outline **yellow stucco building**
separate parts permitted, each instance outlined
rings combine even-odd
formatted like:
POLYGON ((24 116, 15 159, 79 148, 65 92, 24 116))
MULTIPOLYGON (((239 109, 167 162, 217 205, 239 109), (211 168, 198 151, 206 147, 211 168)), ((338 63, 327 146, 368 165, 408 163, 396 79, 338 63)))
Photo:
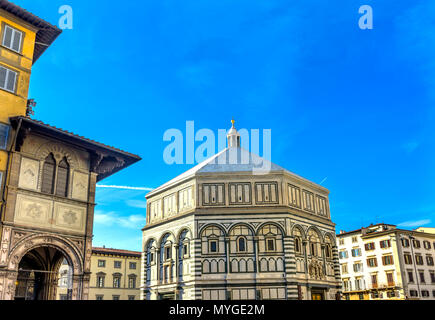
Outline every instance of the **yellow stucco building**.
POLYGON ((140 294, 139 284, 140 280, 140 268, 141 252, 107 248, 98 248, 94 247, 91 259, 91 268, 90 289, 89 300, 139 300, 140 294))
POLYGON ((0 1, 0 172, 5 171, 7 166, 8 154, 5 150, 9 131, 9 118, 16 116, 25 116, 27 112, 27 102, 31 70, 34 63, 59 35, 62 31, 56 27, 11 3, 7 1, 0 1))
MULTIPOLYGON (((141 254, 140 252, 118 249, 93 247, 91 261, 91 268, 89 300, 139 300, 140 294, 139 281, 140 283, 140 264, 141 254)), ((65 260, 59 270, 59 275, 57 295, 57 300, 69 300, 70 291, 69 290, 71 279, 71 270, 65 260)))

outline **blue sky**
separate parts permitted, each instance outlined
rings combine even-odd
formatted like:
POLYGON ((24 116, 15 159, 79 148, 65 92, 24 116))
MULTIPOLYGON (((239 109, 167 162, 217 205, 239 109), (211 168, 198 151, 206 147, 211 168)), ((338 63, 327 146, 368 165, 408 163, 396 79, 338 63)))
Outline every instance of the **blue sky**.
MULTIPOLYGON (((329 188, 332 218, 338 229, 351 230, 371 223, 384 222, 412 228, 422 225, 434 226, 435 199, 433 182, 435 177, 434 119, 435 115, 435 3, 430 1, 385 0, 381 1, 310 1, 247 0, 193 1, 158 0, 132 1, 120 1, 44 0, 14 0, 17 4, 54 24, 59 21, 58 7, 69 4, 74 12, 73 30, 65 30, 34 66, 29 97, 36 100, 35 118, 79 134, 142 156, 142 161, 104 180, 103 184, 154 188, 188 169, 191 165, 166 165, 162 156, 167 143, 162 139, 164 131, 173 127, 184 131, 186 121, 194 120, 196 129, 207 128, 214 130, 230 127, 230 119, 234 117, 238 128, 272 129, 272 161, 306 178, 329 188), (372 5, 374 15, 373 30, 358 29, 359 7, 364 4, 372 5)), ((140 250, 141 230, 145 220, 145 191, 99 188, 97 194, 94 245, 140 250)))

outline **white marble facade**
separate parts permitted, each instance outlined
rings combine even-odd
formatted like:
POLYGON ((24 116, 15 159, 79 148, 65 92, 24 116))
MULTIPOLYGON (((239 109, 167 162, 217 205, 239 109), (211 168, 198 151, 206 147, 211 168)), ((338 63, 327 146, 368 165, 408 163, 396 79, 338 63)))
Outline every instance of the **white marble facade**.
MULTIPOLYGON (((143 247, 141 297, 145 299, 202 299, 206 300, 247 299, 336 299, 341 286, 338 265, 338 257, 335 242, 335 226, 330 219, 328 190, 272 163, 270 172, 259 175, 253 172, 254 162, 261 158, 241 148, 239 139, 228 148, 151 192, 147 196, 147 224, 143 231, 143 247), (239 165, 235 163, 228 163, 232 153, 239 154, 234 158, 239 159, 245 156, 250 162, 239 165)), ((229 142, 237 132, 234 127, 228 136, 229 142)))

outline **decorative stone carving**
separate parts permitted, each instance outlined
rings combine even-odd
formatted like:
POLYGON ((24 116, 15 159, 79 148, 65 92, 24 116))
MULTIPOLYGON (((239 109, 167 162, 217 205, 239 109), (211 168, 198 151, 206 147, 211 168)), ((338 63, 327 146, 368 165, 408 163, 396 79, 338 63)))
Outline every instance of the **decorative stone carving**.
POLYGON ((325 277, 324 273, 323 272, 323 267, 321 262, 317 260, 312 260, 310 264, 309 263, 308 271, 311 278, 316 279, 324 279, 325 277))
POLYGON ((232 224, 233 223, 222 223, 222 224, 225 228, 227 231, 229 228, 232 224))
POLYGON ((26 206, 25 210, 25 214, 28 218, 29 217, 34 220, 36 219, 40 219, 44 212, 43 211, 42 206, 36 203, 30 203, 26 206))
POLYGON ((9 250, 9 246, 12 229, 9 227, 3 227, 1 244, 0 261, 1 265, 5 265, 7 262, 8 254, 9 250))
POLYGON ((37 190, 39 171, 39 161, 34 160, 22 157, 21 161, 21 165, 19 181, 19 187, 28 189, 37 190))
POLYGON ((40 160, 44 160, 51 152, 58 163, 65 156, 71 168, 76 168, 80 167, 77 157, 74 151, 66 148, 62 145, 53 142, 49 142, 42 145, 36 153, 36 155, 40 160))
POLYGON ((12 244, 13 245, 19 241, 24 237, 28 235, 28 233, 27 232, 17 231, 13 231, 12 244))
POLYGON ((89 176, 86 174, 79 172, 75 171, 73 175, 72 192, 72 196, 75 200, 76 199, 84 201, 87 201, 88 197, 88 192, 89 176))
POLYGON ((24 224, 32 226, 36 225, 39 226, 49 226, 50 222, 52 207, 52 202, 47 200, 40 199, 35 197, 25 196, 21 194, 17 194, 17 204, 15 210, 15 221, 24 224))
POLYGON ((66 229, 74 231, 84 231, 85 224, 84 219, 86 212, 86 208, 58 203, 55 203, 54 214, 53 221, 54 219, 54 224, 56 228, 66 229))

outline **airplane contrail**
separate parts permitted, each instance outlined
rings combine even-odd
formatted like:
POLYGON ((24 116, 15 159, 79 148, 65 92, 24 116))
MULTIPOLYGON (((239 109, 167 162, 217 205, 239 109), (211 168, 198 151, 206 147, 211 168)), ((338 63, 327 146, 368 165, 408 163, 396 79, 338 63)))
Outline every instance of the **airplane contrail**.
POLYGON ((328 178, 329 177, 325 177, 319 184, 320 185, 322 185, 328 178))
POLYGON ((101 188, 108 188, 117 189, 134 190, 151 191, 153 190, 153 188, 143 187, 138 187, 126 186, 108 185, 101 185, 97 184, 96 187, 101 188))

